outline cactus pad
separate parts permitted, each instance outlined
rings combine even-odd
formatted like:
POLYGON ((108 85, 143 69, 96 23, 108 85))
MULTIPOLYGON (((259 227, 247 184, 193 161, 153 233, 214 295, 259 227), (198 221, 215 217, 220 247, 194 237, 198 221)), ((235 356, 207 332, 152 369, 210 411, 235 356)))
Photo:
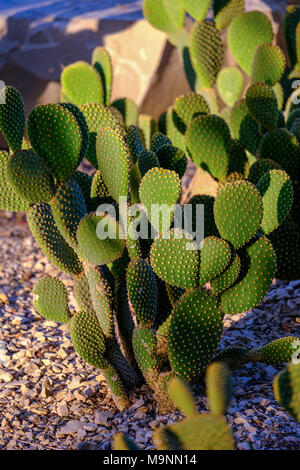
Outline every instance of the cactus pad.
POLYGON ((208 282, 215 278, 219 275, 225 270, 229 263, 231 259, 231 250, 229 245, 226 241, 216 237, 209 237, 204 239, 200 252, 199 284, 199 286, 202 286, 208 282))
POLYGON ((198 286, 199 255, 199 251, 195 249, 187 249, 187 244, 193 245, 193 242, 189 239, 185 238, 184 233, 172 229, 170 232, 170 239, 157 238, 152 245, 150 254, 151 266, 159 277, 173 286, 180 287, 184 289, 191 289, 198 286))
POLYGON ((299 359, 300 349, 300 338, 292 336, 286 336, 273 341, 259 348, 255 349, 251 351, 250 356, 251 360, 262 362, 276 366, 290 362, 294 359, 299 359))
POLYGON ((78 61, 64 68, 64 69, 61 75, 61 80, 63 91, 72 104, 81 105, 90 102, 104 104, 104 94, 103 85, 100 77, 94 68, 84 61, 78 61))
POLYGON ((282 51, 278 46, 274 46, 270 44, 266 43, 260 45, 256 50, 253 59, 251 67, 251 83, 264 82, 270 86, 274 86, 281 78, 284 72, 285 68, 285 59, 284 55, 282 51))
POLYGON ((222 332, 222 314, 216 299, 204 290, 200 289, 196 289, 182 295, 172 314, 169 330, 169 358, 173 371, 184 379, 189 381, 195 377, 203 375, 219 344, 222 332))
POLYGON ((29 210, 30 206, 29 202, 20 197, 10 183, 9 183, 7 175, 7 167, 11 157, 8 153, 4 151, 0 151, 0 210, 19 211, 25 211, 29 210))
POLYGON ((229 314, 238 314, 249 310, 257 306, 266 294, 272 282, 276 269, 276 258, 274 250, 270 242, 267 238, 262 236, 243 249, 239 254, 242 263, 240 275, 235 284, 221 295, 221 306, 224 313, 229 314))
POLYGON ((33 205, 27 213, 27 221, 33 235, 43 252, 56 267, 62 271, 72 274, 79 274, 82 270, 82 266, 75 252, 67 243, 59 231, 53 217, 51 207, 46 203, 42 203, 38 205, 33 205))
POLYGON ((112 84, 113 78, 113 72, 111 60, 110 56, 107 50, 103 47, 97 47, 93 50, 92 59, 92 64, 94 68, 100 76, 103 88, 104 95, 103 99, 106 106, 110 106, 112 84))
POLYGON ((144 16, 149 22, 152 26, 158 29, 167 33, 175 33, 183 27, 184 19, 184 10, 180 1, 175 4, 169 0, 144 0, 143 5, 143 12, 144 16))
POLYGON ((288 174, 281 170, 271 170, 263 176, 258 182, 257 187, 262 197, 264 211, 261 226, 263 233, 268 234, 277 228, 287 216, 291 209, 293 201, 293 190, 292 183, 288 174))
POLYGON ((119 201, 119 197, 127 197, 128 192, 129 172, 129 155, 127 147, 123 139, 118 130, 111 128, 100 128, 97 135, 97 144, 96 142, 97 156, 99 169, 104 182, 109 192, 116 201, 119 201))
POLYGON ((7 177, 8 181, 12 186, 18 195, 30 203, 46 202, 54 196, 54 181, 52 176, 47 169, 43 160, 39 158, 39 156, 29 150, 18 150, 9 160, 7 166, 7 177))
POLYGON ((237 67, 223 67, 219 73, 217 79, 217 85, 220 96, 226 105, 232 107, 240 97, 243 89, 244 83, 243 75, 237 67))
POLYGON ((262 220, 263 214, 263 208, 261 196, 253 184, 246 181, 239 180, 232 182, 226 183, 222 189, 218 193, 214 206, 215 221, 222 238, 231 242, 235 248, 239 248, 246 244, 255 234, 262 220))
POLYGON ((82 219, 78 227, 77 234, 77 238, 80 251, 86 260, 93 265, 103 265, 120 258, 123 252, 125 244, 125 240, 121 238, 122 234, 119 224, 114 218, 109 215, 101 216, 91 214, 82 219), (100 239, 99 236, 105 236, 107 237, 100 239))
POLYGON ((137 125, 138 117, 138 110, 137 106, 133 100, 129 98, 125 97, 127 98, 120 98, 114 101, 111 105, 112 107, 116 109, 120 112, 122 116, 124 121, 125 127, 127 127, 131 125, 137 125))
POLYGON ((249 11, 251 12, 242 13, 235 18, 230 25, 228 31, 228 44, 235 59, 239 66, 250 76, 251 72, 251 66, 254 54, 258 46, 264 43, 268 43, 271 44, 273 39, 273 34, 272 25, 269 19, 262 13, 258 11, 249 11))
POLYGON ((148 218, 154 228, 159 232, 168 230, 173 218, 174 206, 180 197, 181 189, 180 181, 178 175, 173 171, 155 167, 148 171, 141 181, 139 192, 141 202, 147 210, 148 218), (166 216, 170 213, 170 219, 168 221, 166 216))
POLYGON ((63 283, 57 278, 47 276, 39 280, 35 285, 33 292, 33 304, 38 313, 44 317, 52 321, 66 323, 71 317, 71 315, 68 306, 68 296, 67 291, 63 283))
POLYGON ((14 152, 21 149, 25 128, 25 112, 23 100, 18 90, 13 87, 10 86, 1 88, 0 93, 0 128, 10 148, 11 152, 14 152))
POLYGON ((49 104, 47 105, 39 105, 31 112, 28 118, 27 125, 30 142, 34 150, 39 156, 43 158, 47 166, 56 178, 63 181, 67 179, 73 172, 79 164, 79 156, 81 152, 82 140, 82 135, 80 127, 74 115, 67 108, 57 104, 49 104))
POLYGON ((284 407, 293 418, 300 422, 300 363, 290 364, 282 371, 275 377, 273 384, 274 395, 276 400, 284 407))
POLYGON ((272 88, 264 83, 260 82, 252 85, 248 88, 246 95, 246 103, 250 113, 255 120, 264 128, 270 131, 277 129, 278 113, 278 105, 276 96, 272 88))
POLYGON ((157 156, 161 167, 170 170, 175 171, 178 175, 181 180, 185 172, 187 165, 187 158, 184 152, 180 148, 174 147, 170 145, 166 145, 161 147, 157 153, 157 156))
POLYGON ((183 381, 177 377, 173 377, 170 381, 168 385, 168 392, 171 399, 179 410, 186 416, 195 415, 197 411, 194 399, 192 394, 187 384, 183 381))
POLYGON ((126 276, 127 280, 128 297, 136 315, 137 320, 142 326, 151 327, 154 323, 157 307, 158 298, 156 278, 154 272, 147 262, 141 259, 136 260, 132 260, 128 267, 126 276))
POLYGON ((210 281, 211 291, 213 295, 218 295, 223 292, 227 290, 228 288, 232 286, 237 279, 240 273, 241 267, 241 261, 239 256, 235 253, 232 261, 226 270, 216 278, 210 281))
POLYGON ((242 145, 252 154, 255 155, 260 142, 262 136, 258 124, 255 120, 251 115, 249 111, 245 100, 241 100, 241 101, 234 105, 231 113, 230 120, 230 127, 234 138, 239 140, 242 145))
POLYGON ((208 87, 212 87, 215 82, 223 61, 224 50, 222 41, 219 32, 212 23, 205 21, 201 23, 195 23, 192 29, 190 44, 190 53, 193 66, 197 74, 197 78, 201 84, 201 86, 208 87))
POLYGON ((206 372, 206 392, 208 399, 209 403, 209 407, 212 414, 216 416, 220 416, 224 415, 231 399, 232 391, 233 387, 231 375, 225 362, 213 362, 208 368, 206 372))
POLYGON ((226 177, 228 168, 231 140, 229 128, 223 119, 214 115, 210 115, 206 116, 198 116, 192 121, 186 132, 185 139, 188 150, 194 162, 210 173, 214 178, 221 179, 226 177))
POLYGON ((214 20, 215 24, 218 29, 223 29, 227 27, 235 17, 244 11, 244 0, 213 0, 213 6, 214 20))

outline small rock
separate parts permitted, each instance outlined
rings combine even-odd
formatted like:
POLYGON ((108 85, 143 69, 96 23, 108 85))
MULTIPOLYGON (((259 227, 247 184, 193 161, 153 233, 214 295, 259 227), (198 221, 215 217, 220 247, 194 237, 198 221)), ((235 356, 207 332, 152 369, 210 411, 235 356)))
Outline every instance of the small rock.
POLYGON ((13 375, 11 373, 4 371, 0 371, 0 380, 5 382, 7 383, 12 381, 13 379, 13 375))
POLYGON ((62 417, 67 415, 69 414, 69 410, 67 405, 65 403, 61 403, 57 405, 56 411, 58 415, 58 416, 62 417))
POLYGON ((111 412, 97 411, 95 415, 95 419, 94 420, 97 425, 109 426, 109 422, 107 422, 113 418, 113 414, 111 412))
POLYGON ((57 433, 58 437, 59 436, 66 434, 72 434, 76 433, 81 429, 83 428, 84 423, 80 422, 82 421, 74 420, 70 420, 63 426, 60 429, 57 433))

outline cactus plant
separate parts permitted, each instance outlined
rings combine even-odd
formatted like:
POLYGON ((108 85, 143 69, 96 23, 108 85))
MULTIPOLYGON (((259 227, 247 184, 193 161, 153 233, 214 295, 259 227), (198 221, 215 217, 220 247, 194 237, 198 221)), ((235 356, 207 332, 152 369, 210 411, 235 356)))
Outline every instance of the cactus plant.
MULTIPOLYGON (((29 226, 39 246, 57 268, 73 276, 73 290, 77 305, 75 312, 70 310, 65 288, 59 280, 47 277, 38 282, 34 290, 34 305, 39 313, 49 319, 67 323, 75 349, 84 360, 103 371, 118 407, 122 409, 127 405, 130 394, 141 377, 152 389, 162 413, 173 409, 174 405, 167 392, 174 378, 196 383, 205 375, 207 367, 216 357, 222 333, 224 314, 235 314, 256 307, 268 290, 276 271, 288 278, 298 275, 300 264, 292 253, 300 238, 284 235, 290 225, 299 223, 298 212, 299 145, 296 128, 297 115, 290 116, 287 127, 277 99, 283 64, 281 52, 271 44, 273 33, 268 21, 260 12, 242 13, 243 2, 214 2, 215 24, 203 19, 208 2, 193 10, 190 2, 179 2, 146 0, 144 10, 150 21, 168 34, 184 55, 187 50, 196 78, 197 90, 178 97, 158 123, 149 116, 138 116, 137 106, 128 98, 120 98, 111 103, 112 69, 108 53, 101 47, 94 51, 91 63, 70 64, 62 73, 62 103, 37 106, 27 117, 28 141, 24 141, 25 113, 21 97, 13 87, 6 87, 6 103, 0 106, 0 127, 9 147, 9 152, 0 152, 0 202, 3 209, 26 212, 29 226), (216 196, 197 195, 190 201, 192 209, 203 203, 205 217, 204 240, 197 240, 198 216, 193 213, 190 225, 185 218, 185 208, 181 201, 181 183, 189 157, 219 183, 216 196), (229 25, 229 42, 239 65, 251 76, 253 82, 240 102, 242 83, 240 73, 233 72, 238 90, 229 90, 222 69, 223 47, 220 30, 229 25), (217 96, 213 88, 216 82, 226 104, 234 106, 227 123, 218 113, 217 96), (184 9, 197 15, 188 44, 184 44, 184 9), (236 52, 237 24, 247 39, 247 55, 236 52), (94 168, 92 177, 77 169, 85 156, 94 168), (270 65, 269 75, 260 69, 262 59, 270 65), (147 237, 135 237, 145 229, 147 237), (87 76, 91 87, 85 86, 87 76)), ((183 434, 190 432, 190 426, 207 426, 211 435, 214 425, 226 439, 225 446, 232 447, 232 440, 220 414, 226 407, 217 402, 221 398, 208 391, 213 403, 210 416, 191 416, 191 420, 180 424, 183 434)), ((277 343, 275 349, 229 351, 223 362, 234 363, 234 353, 239 364, 247 360, 284 361, 287 354, 275 354, 279 347, 277 343)), ((181 442, 177 429, 169 428, 158 434, 162 446, 164 441, 181 442)), ((203 430, 200 447, 211 448, 210 438, 204 444, 203 430)), ((226 380, 220 385, 220 391, 227 389, 226 380)))

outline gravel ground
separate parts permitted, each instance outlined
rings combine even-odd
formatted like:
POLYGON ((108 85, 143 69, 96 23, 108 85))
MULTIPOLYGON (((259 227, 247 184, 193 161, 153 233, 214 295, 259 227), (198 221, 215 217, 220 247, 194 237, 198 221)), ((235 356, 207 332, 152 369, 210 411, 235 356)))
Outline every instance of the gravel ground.
MULTIPOLYGON (((70 290, 71 280, 51 266, 38 248, 22 218, 2 212, 0 222, 0 242, 1 246, 0 277, 0 449, 81 449, 85 448, 110 449, 113 435, 119 431, 127 432, 143 449, 152 450, 152 431, 157 425, 178 420, 181 416, 178 412, 165 416, 157 415, 147 386, 143 386, 132 399, 132 407, 121 413, 116 410, 102 375, 79 358, 73 349, 66 326, 42 320, 35 312, 32 306, 31 290, 36 280, 46 274, 57 276, 65 282, 70 290)), ((234 395, 225 417, 233 430, 237 447, 242 450, 253 449, 300 449, 300 427, 274 400, 272 389, 273 376, 280 370, 261 364, 250 364, 234 373, 234 395)), ((250 312, 226 318, 222 346, 235 344, 256 347, 276 338, 287 335, 300 335, 300 280, 287 283, 275 282, 263 302, 250 312)), ((194 388, 199 411, 207 411, 207 401, 204 395, 204 387, 200 385, 194 388)), ((73 305, 75 300, 70 296, 73 305)))

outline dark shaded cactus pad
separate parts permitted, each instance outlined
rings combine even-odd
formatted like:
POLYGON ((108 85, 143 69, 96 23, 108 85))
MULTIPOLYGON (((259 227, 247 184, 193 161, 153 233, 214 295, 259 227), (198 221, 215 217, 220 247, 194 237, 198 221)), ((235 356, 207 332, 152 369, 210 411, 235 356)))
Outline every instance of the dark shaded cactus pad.
POLYGON ((157 309, 158 297, 157 284, 155 275, 149 264, 145 260, 140 259, 136 260, 132 260, 127 269, 127 274, 126 274, 128 294, 129 299, 138 321, 142 326, 149 327, 153 326, 154 324, 157 309))
POLYGON ((14 152, 21 149, 25 128, 25 112, 23 100, 18 90, 10 86, 0 88, 0 128, 12 152, 14 152))
POLYGON ((276 376, 273 383, 273 387, 275 398, 288 412, 293 418, 300 422, 300 363, 290 364, 282 371, 276 376))

